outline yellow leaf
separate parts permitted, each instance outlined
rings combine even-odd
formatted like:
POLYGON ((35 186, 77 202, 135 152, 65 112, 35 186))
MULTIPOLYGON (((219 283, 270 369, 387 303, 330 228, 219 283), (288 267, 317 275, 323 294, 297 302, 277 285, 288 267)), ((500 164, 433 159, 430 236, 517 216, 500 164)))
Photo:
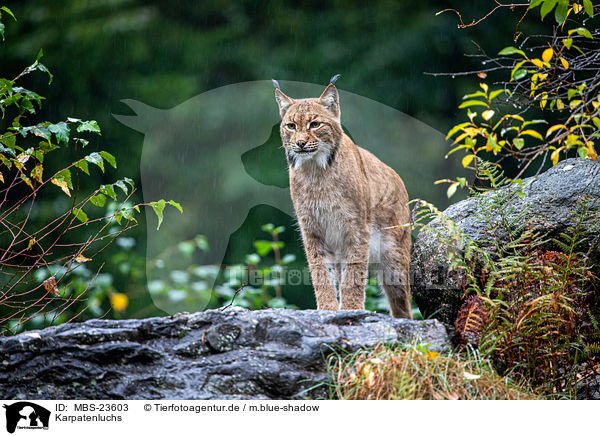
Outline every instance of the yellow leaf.
POLYGON ((51 182, 61 188, 69 197, 71 196, 70 191, 68 187, 67 182, 63 179, 62 178, 60 179, 53 178, 52 180, 51 178, 51 182))
POLYGON ((439 353, 440 352, 428 351, 426 354, 427 357, 432 360, 438 357, 439 353))
POLYGON ((469 154, 465 156, 464 156, 462 160, 462 166, 466 168, 471 162, 474 159, 475 155, 473 154, 469 154))
POLYGON ((541 134, 534 130, 528 129, 530 130, 527 130, 520 132, 519 136, 526 135, 531 136, 535 138, 543 141, 543 138, 541 134))
POLYGON ((584 7, 578 4, 573 4, 573 10, 577 15, 583 8, 584 7))
POLYGON ((592 101, 591 103, 594 109, 594 110, 598 110, 598 109, 600 106, 600 102, 596 101, 592 101))
POLYGON ((35 244, 36 240, 37 239, 33 238, 29 240, 27 250, 30 250, 33 245, 35 244))
POLYGON ((42 176, 43 172, 43 168, 41 164, 39 163, 32 169, 31 173, 31 177, 38 181, 38 182, 43 183, 42 176))
POLYGON ((552 59, 554 52, 552 48, 549 48, 543 51, 542 57, 543 61, 547 63, 552 59))
POLYGON ((567 126, 566 126, 562 124, 556 124, 558 125, 554 125, 549 128, 546 134, 546 138, 548 138, 549 135, 555 131, 559 129, 563 129, 568 130, 567 126))
POLYGON ((488 85, 484 83, 480 83, 480 86, 484 91, 486 94, 488 91, 488 85))
POLYGON ((556 107, 559 111, 560 110, 564 109, 564 104, 561 99, 557 99, 556 102, 556 107))
POLYGON ((1 172, 0 173, 0 182, 4 183, 4 178, 1 172))
POLYGON ((455 182, 450 185, 447 190, 447 197, 450 198, 454 195, 459 185, 459 182, 455 182))
POLYGON ((486 121, 490 120, 493 116, 495 112, 492 110, 487 110, 483 112, 482 111, 482 116, 486 121))
POLYGON ((86 257, 81 254, 79 254, 75 259, 76 262, 80 263, 84 263, 93 260, 91 259, 86 257))
POLYGON ((31 179, 23 174, 20 174, 20 178, 33 190, 35 190, 35 189, 31 181, 31 179))
POLYGON ((513 118, 518 120, 522 122, 524 121, 524 118, 521 116, 517 115, 507 114, 508 115, 504 115, 503 118, 513 118))
POLYGON ((127 308, 129 300, 127 296, 128 295, 126 295, 122 293, 112 293, 110 296, 110 302, 113 309, 117 311, 123 311, 127 308))
POLYGON ((598 157, 593 146, 594 145, 593 141, 587 141, 587 145, 588 155, 589 158, 594 161, 598 161, 598 157))
POLYGON ((569 65, 569 64, 567 60, 562 57, 560 57, 560 60, 562 64, 566 71, 567 69, 568 71, 569 65))
POLYGON ((578 105, 582 103, 582 100, 572 100, 569 105, 570 109, 575 109, 578 105))
POLYGON ((556 166, 558 162, 559 158, 560 149, 557 149, 553 151, 551 155, 551 159, 554 167, 555 166, 556 166))
POLYGON ((537 67, 541 69, 544 67, 544 63, 539 59, 535 58, 537 59, 531 59, 531 62, 537 67))

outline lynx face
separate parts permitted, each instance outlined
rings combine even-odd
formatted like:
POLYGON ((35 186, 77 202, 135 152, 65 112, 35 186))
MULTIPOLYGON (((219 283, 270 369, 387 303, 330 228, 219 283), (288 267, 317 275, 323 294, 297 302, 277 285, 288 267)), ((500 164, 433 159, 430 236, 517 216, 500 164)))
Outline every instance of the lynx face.
POLYGON ((332 162, 342 139, 343 133, 340 123, 340 115, 337 90, 334 85, 329 85, 320 98, 294 100, 277 90, 276 96, 282 118, 280 130, 283 146, 286 152, 288 163, 292 168, 296 169, 303 165, 309 164, 325 167, 332 162))

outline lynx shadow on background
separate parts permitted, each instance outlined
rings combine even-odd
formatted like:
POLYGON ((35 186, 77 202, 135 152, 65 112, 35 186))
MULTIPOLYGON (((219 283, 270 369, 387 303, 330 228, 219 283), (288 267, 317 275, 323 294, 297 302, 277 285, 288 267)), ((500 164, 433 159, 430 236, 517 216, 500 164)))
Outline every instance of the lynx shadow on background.
MULTIPOLYGON (((216 271, 221 267, 231 235, 243 224, 251 208, 260 205, 269 205, 293 217, 293 210, 288 187, 284 187, 287 174, 283 148, 260 154, 261 160, 251 175, 241 158, 247 153, 275 140, 281 146, 277 129, 280 119, 271 80, 228 85, 201 94, 171 109, 161 110, 133 100, 123 100, 137 115, 112 115, 120 122, 145 135, 142 154, 141 175, 144 200, 172 199, 180 203, 185 211, 181 216, 175 209, 165 211, 165 220, 160 229, 156 231, 156 221, 148 220, 147 239, 147 275, 150 293, 157 307, 169 313, 198 311, 206 309, 210 300, 209 296, 194 299, 194 307, 184 298, 178 299, 156 287, 156 283, 165 283, 174 272, 187 270, 191 263, 212 268, 213 274, 199 274, 204 278, 197 282, 198 290, 213 289, 216 279, 216 271), (192 259, 175 255, 179 242, 192 239, 199 234, 204 235, 211 249, 192 259), (277 181, 269 184, 261 174, 275 173, 277 181)), ((433 185, 434 180, 452 177, 458 167, 454 161, 440 159, 448 149, 443 134, 425 124, 399 111, 359 95, 339 90, 342 125, 356 144, 370 151, 392 168, 403 178, 410 198, 420 198, 442 205, 448 203, 443 191, 433 185)), ((287 81, 279 81, 283 91, 292 98, 318 97, 326 85, 287 81)))

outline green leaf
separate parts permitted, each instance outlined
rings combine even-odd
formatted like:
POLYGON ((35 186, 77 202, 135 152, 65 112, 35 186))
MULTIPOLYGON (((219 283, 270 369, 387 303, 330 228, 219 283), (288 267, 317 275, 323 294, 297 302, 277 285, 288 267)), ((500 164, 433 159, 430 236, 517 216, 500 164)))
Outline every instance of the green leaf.
POLYGON ((81 170, 88 175, 90 175, 89 171, 88 162, 84 159, 80 159, 80 160, 74 163, 74 166, 79 169, 81 170))
POLYGON ((520 54, 525 57, 526 57, 525 53, 521 50, 511 46, 510 46, 502 49, 498 54, 501 55, 507 55, 520 54))
POLYGON ((0 37, 1 35, 3 42, 5 39, 5 35, 4 37, 5 33, 4 35, 5 26, 1 21, 0 24, 0 37))
POLYGON ((480 97, 486 97, 486 93, 482 91, 476 91, 476 92, 469 94, 466 95, 462 97, 462 100, 465 100, 469 98, 480 97))
POLYGON ((120 180, 114 183, 114 185, 118 187, 127 195, 128 193, 128 188, 124 181, 120 180))
POLYGON ((201 235, 197 235, 199 236, 196 236, 195 241, 199 249, 205 252, 209 252, 209 246, 208 241, 207 241, 205 236, 201 235))
POLYGON ((272 223, 268 223, 261 226, 261 230, 268 233, 272 232, 275 227, 272 223))
POLYGON ((160 227, 163 221, 163 211, 165 207, 166 201, 161 199, 161 200, 149 203, 149 205, 152 207, 158 219, 157 231, 160 227))
POLYGON ((120 226, 122 219, 123 216, 121 211, 116 213, 113 216, 116 221, 120 226))
POLYGON ((0 138, 0 143, 6 145, 11 151, 14 150, 16 142, 16 136, 14 135, 4 137, 0 138))
POLYGON ((257 265, 260 261, 261 259, 259 255, 255 253, 250 254, 246 255, 245 260, 246 264, 253 265, 257 265))
POLYGON ((573 40, 572 38, 567 38, 563 40, 563 42, 564 46, 568 49, 570 49, 572 44, 573 40))
POLYGON ((114 168, 118 167, 117 166, 116 160, 114 156, 111 154, 105 151, 101 151, 99 154, 114 168))
POLYGON ((530 4, 528 8, 528 9, 532 9, 538 6, 546 0, 531 0, 530 4))
POLYGON ((259 256, 263 257, 269 254, 274 247, 272 242, 270 241, 258 240, 254 242, 254 245, 259 256))
POLYGON ((104 206, 106 201, 106 197, 104 194, 100 193, 98 193, 90 198, 90 202, 96 206, 101 207, 103 207, 104 206))
POLYGON ((82 147, 86 147, 89 143, 89 141, 85 139, 81 138, 75 138, 75 142, 76 141, 82 144, 82 147))
POLYGON ((133 190, 135 188, 133 180, 127 177, 124 177, 122 180, 130 185, 133 190))
POLYGON ((66 184, 72 191, 73 187, 71 179, 71 173, 69 169, 65 169, 56 174, 54 178, 58 180, 63 180, 66 184))
POLYGON ((547 14, 551 12, 554 8, 558 2, 558 0, 545 0, 542 6, 541 7, 540 12, 542 19, 543 20, 547 14))
POLYGON ((117 198, 117 196, 112 185, 101 185, 99 189, 101 193, 102 193, 110 197, 114 200, 118 199, 117 198))
POLYGON ((281 263, 284 265, 288 264, 296 260, 296 256, 293 254, 285 254, 281 260, 281 263))
POLYGON ((2 6, 1 8, 0 6, 0 10, 2 10, 9 14, 16 22, 17 20, 15 16, 11 10, 7 7, 6 6, 2 6))
POLYGON ((546 124, 547 122, 546 120, 542 119, 533 119, 535 120, 525 121, 522 125, 522 127, 525 127, 529 125, 540 124, 546 124))
POLYGON ((51 137, 51 133, 46 126, 45 126, 41 123, 29 129, 22 129, 26 131, 29 130, 36 136, 38 136, 50 141, 51 137))
POLYGON ((492 100, 502 93, 509 92, 503 89, 499 89, 499 90, 492 91, 489 96, 489 99, 492 100))
POLYGON ((183 213, 183 210, 180 204, 172 200, 171 199, 168 203, 176 208, 181 212, 179 213, 183 213))
POLYGON ((43 50, 41 47, 36 57, 36 61, 39 61, 43 56, 43 50))
POLYGON ((91 120, 87 121, 80 121, 81 124, 77 127, 77 131, 80 132, 87 132, 85 131, 96 133, 100 135, 102 133, 101 132, 100 128, 95 120, 91 120))
POLYGON ((487 103, 479 100, 469 100, 460 104, 458 108, 460 109, 473 106, 483 106, 488 107, 487 103))
POLYGON ((521 150, 524 146, 524 139, 522 138, 517 138, 513 139, 513 144, 517 150, 521 150))
POLYGON ((558 24, 562 24, 566 19, 568 10, 569 2, 569 0, 559 0, 558 5, 555 11, 555 19, 558 24))
POLYGON ((47 129, 53 134, 54 134, 58 141, 61 141, 67 144, 69 140, 69 136, 70 130, 68 126, 65 122, 61 122, 57 124, 50 124, 47 129))
POLYGON ((463 128, 471 124, 469 122, 465 122, 454 126, 448 133, 445 138, 446 140, 453 136, 456 133, 463 128))
POLYGON ((591 1, 589 0, 583 0, 583 4, 585 11, 589 16, 589 17, 593 17, 594 13, 593 9, 593 5, 591 1))
POLYGON ((577 34, 585 37, 591 39, 593 39, 593 37, 589 30, 583 27, 579 27, 579 28, 572 29, 568 31, 568 35, 570 35, 574 33, 578 33, 577 34))
POLYGON ((516 70, 511 80, 519 80, 523 78, 527 74, 527 70, 523 69, 520 69, 516 70))
POLYGON ((104 165, 102 156, 99 153, 95 152, 83 158, 87 161, 98 166, 101 170, 103 173, 104 171, 104 165))
POLYGON ((88 217, 87 214, 80 209, 73 209, 72 213, 75 215, 78 220, 82 222, 86 222, 88 221, 88 217))

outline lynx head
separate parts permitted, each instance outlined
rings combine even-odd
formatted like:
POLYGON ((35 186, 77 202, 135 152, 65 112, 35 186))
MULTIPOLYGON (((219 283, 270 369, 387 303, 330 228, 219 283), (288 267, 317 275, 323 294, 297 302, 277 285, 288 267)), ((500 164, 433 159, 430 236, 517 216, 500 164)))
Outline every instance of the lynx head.
POLYGON ((280 127, 280 132, 288 163, 291 168, 297 169, 304 165, 318 166, 324 168, 332 163, 343 136, 343 132, 340 121, 339 95, 334 83, 340 75, 336 74, 319 98, 297 99, 290 98, 281 91, 277 82, 272 80, 276 88, 275 95, 282 120, 280 127))

